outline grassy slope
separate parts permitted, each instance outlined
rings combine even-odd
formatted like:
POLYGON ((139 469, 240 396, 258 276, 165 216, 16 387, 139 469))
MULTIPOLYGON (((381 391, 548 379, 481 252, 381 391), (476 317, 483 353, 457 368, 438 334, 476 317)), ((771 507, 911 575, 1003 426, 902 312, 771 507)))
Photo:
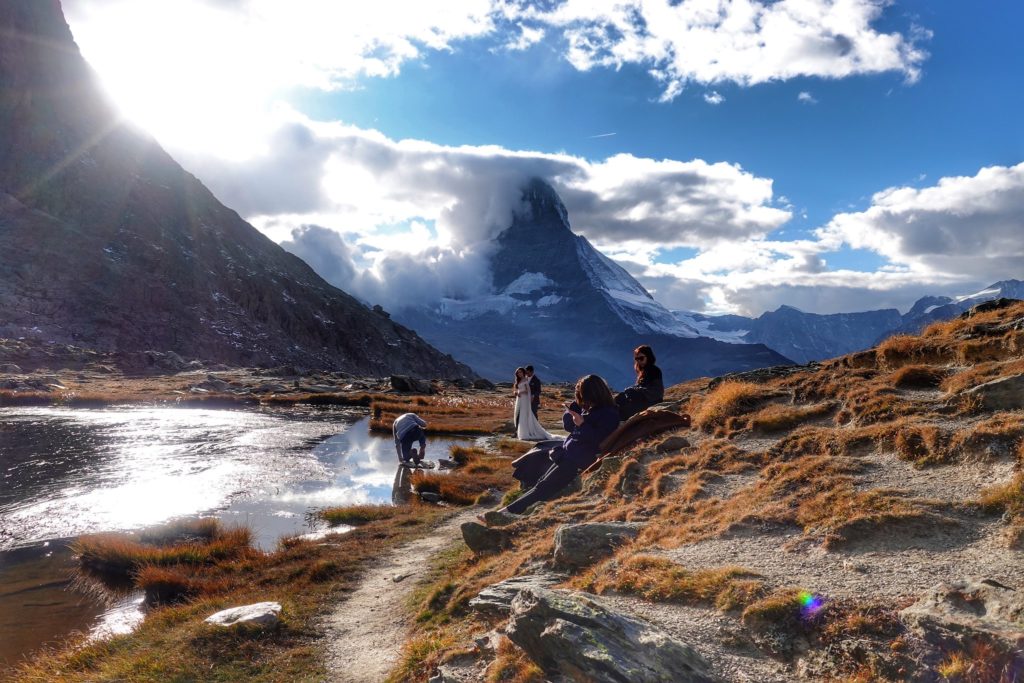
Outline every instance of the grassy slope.
MULTIPOLYGON (((451 557, 443 577, 413 610, 432 615, 418 624, 410 639, 403 667, 394 680, 426 677, 440 663, 462 656, 469 638, 501 624, 466 609, 467 602, 485 586, 518 574, 533 572, 550 561, 554 529, 563 523, 589 521, 645 521, 639 541, 568 582, 575 589, 636 595, 648 600, 712 606, 734 615, 751 629, 784 627, 799 631, 823 651, 839 641, 862 640, 885 655, 866 659, 835 655, 835 673, 846 681, 898 679, 907 640, 895 612, 913 600, 832 600, 812 623, 795 618, 806 595, 794 586, 769 586, 756 575, 757 567, 691 571, 650 554, 722 535, 736 528, 767 523, 802 529, 807 542, 833 547, 907 520, 929 520, 952 507, 1004 515, 1006 546, 1020 549, 1024 531, 1024 444, 1024 412, 984 412, 961 392, 989 380, 1024 372, 1024 332, 1008 322, 1024 322, 1024 304, 932 326, 919 337, 896 337, 869 351, 842 357, 796 373, 762 379, 755 373, 722 382, 695 380, 670 388, 667 399, 694 417, 695 431, 659 437, 603 464, 581 492, 551 504, 511 527, 514 547, 498 555, 451 557), (970 501, 942 502, 909 498, 895 491, 858 489, 859 456, 885 450, 919 468, 942 467, 999 452, 1018 458, 1016 477, 970 501), (708 495, 709 486, 725 476, 747 473, 752 483, 727 496, 708 495), (691 446, 662 448, 672 436, 686 436, 691 446), (737 447, 740 443, 765 444, 763 449, 737 447)), ((987 652, 930 653, 933 670, 953 674, 949 680, 980 681, 1011 664, 995 662, 987 652)), ((543 680, 533 667, 506 643, 503 652, 488 668, 490 680, 543 680)))

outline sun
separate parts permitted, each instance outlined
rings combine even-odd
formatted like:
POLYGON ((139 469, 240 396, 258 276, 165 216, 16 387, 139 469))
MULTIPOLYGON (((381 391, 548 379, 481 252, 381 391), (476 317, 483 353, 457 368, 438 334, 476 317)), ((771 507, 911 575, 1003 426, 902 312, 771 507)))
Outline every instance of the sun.
POLYGON ((179 0, 173 3, 141 3, 122 0, 101 5, 101 10, 82 10, 82 14, 69 13, 70 25, 83 54, 99 77, 100 82, 121 113, 170 149, 211 154, 224 158, 243 158, 256 154, 266 115, 272 106, 276 82, 273 64, 251 44, 251 34, 238 30, 237 19, 208 4, 179 0))

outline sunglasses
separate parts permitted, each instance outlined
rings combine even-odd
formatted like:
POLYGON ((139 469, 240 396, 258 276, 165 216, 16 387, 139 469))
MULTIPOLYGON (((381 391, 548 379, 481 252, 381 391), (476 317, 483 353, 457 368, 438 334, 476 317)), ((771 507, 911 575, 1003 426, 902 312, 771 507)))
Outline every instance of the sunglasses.
POLYGON ((636 356, 634 358, 635 361, 646 360, 646 356, 640 355, 636 356))

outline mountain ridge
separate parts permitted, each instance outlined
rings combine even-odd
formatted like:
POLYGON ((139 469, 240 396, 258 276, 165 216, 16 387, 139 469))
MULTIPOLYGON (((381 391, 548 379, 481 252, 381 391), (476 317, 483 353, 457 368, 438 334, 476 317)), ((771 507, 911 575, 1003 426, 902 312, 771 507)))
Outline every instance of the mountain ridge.
POLYGON ((173 351, 187 358, 238 365, 300 365, 368 374, 402 373, 423 376, 471 376, 473 371, 427 345, 419 336, 323 281, 308 265, 279 247, 225 206, 156 143, 121 120, 99 90, 94 76, 75 44, 59 3, 4 0, 0 9, 0 132, 0 225, 0 335, 89 346, 105 352, 173 351))

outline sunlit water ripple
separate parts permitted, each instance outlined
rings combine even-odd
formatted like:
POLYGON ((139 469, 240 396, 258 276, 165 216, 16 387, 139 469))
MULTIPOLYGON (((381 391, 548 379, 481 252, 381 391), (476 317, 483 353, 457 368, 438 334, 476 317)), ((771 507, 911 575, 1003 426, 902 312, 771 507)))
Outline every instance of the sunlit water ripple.
MULTIPOLYGON (((397 462, 391 437, 370 436, 367 417, 341 409, 273 410, 209 410, 139 407, 94 410, 47 408, 0 409, 0 645, 0 662, 72 628, 118 631, 138 617, 137 605, 122 605, 96 624, 102 609, 65 590, 71 562, 66 549, 67 540, 88 533, 133 530, 180 518, 213 514, 229 522, 249 525, 259 546, 271 550, 281 536, 311 531, 306 515, 312 508, 363 502, 390 502, 397 462)), ((431 440, 428 449, 434 457, 446 454, 452 440, 431 440)))

